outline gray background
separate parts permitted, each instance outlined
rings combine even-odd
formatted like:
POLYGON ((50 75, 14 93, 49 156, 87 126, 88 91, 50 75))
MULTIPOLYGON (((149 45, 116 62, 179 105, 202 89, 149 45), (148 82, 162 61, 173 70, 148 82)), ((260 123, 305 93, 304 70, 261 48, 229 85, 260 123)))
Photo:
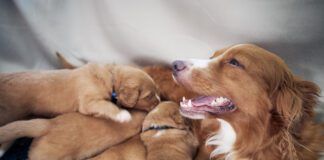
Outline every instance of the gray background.
MULTIPOLYGON (((99 1, 85 0, 17 0, 13 1, 5 0, 0 0, 0 72, 47 69, 59 67, 54 53, 60 50, 72 63, 79 64, 78 59, 106 63, 143 64, 170 63, 173 59, 196 58, 205 58, 211 55, 213 51, 226 46, 239 43, 255 43, 281 56, 288 64, 295 74, 317 83, 320 87, 324 89, 324 53, 324 1, 316 0, 250 0, 246 1, 232 0, 221 1, 199 0, 140 0, 136 1, 114 0, 99 1)), ((323 97, 318 111, 323 112, 323 97)), ((318 119, 324 121, 324 117, 319 114, 318 119)))

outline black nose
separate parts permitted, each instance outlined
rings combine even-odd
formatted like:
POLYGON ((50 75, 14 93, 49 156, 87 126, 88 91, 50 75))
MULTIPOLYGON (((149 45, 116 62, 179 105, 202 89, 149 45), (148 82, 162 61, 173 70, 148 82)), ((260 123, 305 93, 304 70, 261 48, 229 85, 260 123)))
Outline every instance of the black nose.
POLYGON ((176 60, 178 61, 174 61, 172 64, 172 67, 174 72, 178 72, 184 70, 186 67, 186 65, 184 61, 176 60))

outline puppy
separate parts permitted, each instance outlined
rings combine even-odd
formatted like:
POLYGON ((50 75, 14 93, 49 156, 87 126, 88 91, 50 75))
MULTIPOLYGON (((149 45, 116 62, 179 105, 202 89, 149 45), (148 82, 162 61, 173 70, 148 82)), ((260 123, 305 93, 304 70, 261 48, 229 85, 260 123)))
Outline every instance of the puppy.
POLYGON ((187 118, 199 120, 210 120, 217 121, 219 126, 211 136, 206 139, 206 145, 215 147, 209 156, 214 158, 233 159, 276 160, 299 159, 318 159, 320 155, 324 150, 324 131, 321 124, 317 124, 314 120, 314 111, 319 93, 319 89, 317 85, 311 82, 301 79, 294 75, 282 59, 276 55, 255 45, 247 44, 242 44, 225 48, 214 53, 211 59, 201 60, 177 61, 173 62, 173 74, 178 83, 202 96, 195 98, 186 100, 185 97, 180 104, 180 113, 187 118))
POLYGON ((189 129, 184 119, 180 114, 178 110, 179 106, 175 103, 171 102, 162 102, 144 118, 142 134, 141 132, 140 137, 136 136, 126 142, 110 148, 104 152, 90 160, 161 160, 165 159, 182 160, 191 160, 195 154, 198 144, 197 140, 189 129))
POLYGON ((112 119, 119 122, 124 122, 129 121, 131 117, 128 111, 118 108, 115 104, 110 101, 114 90, 117 94, 117 102, 124 107, 142 109, 147 111, 159 103, 159 98, 153 80, 144 72, 139 69, 125 66, 109 65, 88 64, 72 70, 59 70, 36 72, 27 72, 4 74, 0 74, 0 126, 15 120, 21 119, 31 114, 51 117, 62 113, 75 112, 79 112, 85 115, 91 115, 98 117, 112 119))
POLYGON ((69 113, 60 115, 53 119, 37 119, 21 121, 16 121, 8 124, 0 128, 0 143, 12 140, 21 137, 33 137, 35 138, 32 143, 29 152, 29 160, 59 160, 63 159, 68 160, 82 159, 90 157, 101 152, 105 149, 121 142, 139 133, 145 116, 145 112, 132 110, 131 113, 133 118, 131 122, 119 123, 112 120, 109 120, 87 116, 77 113, 69 113))
MULTIPOLYGON (((157 87, 159 95, 161 99, 161 100, 168 101, 180 102, 181 101, 183 97, 192 98, 193 98, 199 95, 195 93, 194 93, 180 85, 176 84, 172 76, 172 68, 169 66, 160 65, 156 65, 152 66, 146 66, 141 69, 146 72, 154 81, 157 87)), ((73 69, 78 67, 74 65, 67 61, 65 57, 61 54, 57 52, 56 54, 59 62, 64 69, 73 69)), ((86 61, 85 61, 81 59, 78 60, 82 61, 86 63, 86 61)))
POLYGON ((198 142, 196 138, 189 129, 188 125, 186 123, 184 118, 180 115, 179 111, 179 107, 176 103, 172 102, 164 102, 161 103, 145 117, 143 124, 143 130, 141 134, 141 138, 146 148, 147 152, 147 160, 164 160, 168 159, 177 160, 192 160, 196 152, 198 142))
POLYGON ((145 72, 151 76, 155 83, 158 89, 159 96, 161 97, 161 100, 169 101, 173 101, 178 103, 181 101, 183 97, 189 98, 193 98, 198 96, 198 94, 194 93, 180 85, 176 84, 172 76, 172 68, 167 66, 161 66, 155 65, 157 66, 147 66, 142 68, 145 72))
POLYGON ((95 157, 88 159, 91 160, 146 160, 146 149, 143 143, 140 138, 140 135, 138 134, 125 142, 114 146, 108 149, 102 153, 95 157))

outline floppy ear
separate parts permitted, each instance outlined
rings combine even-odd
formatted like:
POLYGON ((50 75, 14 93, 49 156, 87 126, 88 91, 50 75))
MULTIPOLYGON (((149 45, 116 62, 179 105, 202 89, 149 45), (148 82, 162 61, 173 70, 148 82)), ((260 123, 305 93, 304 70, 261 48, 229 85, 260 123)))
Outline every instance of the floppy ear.
POLYGON ((298 121, 302 114, 302 101, 301 99, 294 90, 291 86, 281 86, 276 93, 275 108, 283 123, 282 125, 285 127, 290 128, 292 124, 296 122, 296 120, 298 121))
POLYGON ((281 125, 273 127, 281 127, 278 131, 277 138, 280 150, 282 150, 282 155, 283 159, 287 159, 284 157, 296 157, 297 153, 295 147, 295 138, 299 136, 300 131, 301 127, 306 119, 313 117, 314 113, 314 107, 316 104, 319 93, 319 87, 315 84, 311 82, 298 79, 295 77, 291 77, 291 79, 286 79, 283 84, 279 85, 275 94, 275 108, 277 117, 271 121, 274 123, 280 116, 281 125))
POLYGON ((118 99, 117 103, 121 104, 123 106, 129 108, 134 108, 138 100, 140 93, 140 89, 139 91, 138 87, 123 87, 119 89, 118 98, 116 99, 118 99))
POLYGON ((278 90, 276 94, 276 109, 278 113, 281 117, 285 125, 283 126, 290 128, 294 123, 298 123, 306 118, 312 118, 314 115, 314 108, 317 102, 318 97, 320 92, 319 88, 315 83, 299 79, 295 77, 292 77, 291 82, 286 82, 283 86, 279 86, 278 90))

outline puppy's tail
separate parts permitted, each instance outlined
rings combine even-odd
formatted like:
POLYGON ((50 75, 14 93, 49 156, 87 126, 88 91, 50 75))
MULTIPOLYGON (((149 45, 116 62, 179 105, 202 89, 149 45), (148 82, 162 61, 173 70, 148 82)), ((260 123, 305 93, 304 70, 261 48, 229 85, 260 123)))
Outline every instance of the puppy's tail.
POLYGON ((26 120, 16 121, 0 127, 0 143, 7 142, 18 138, 25 137, 38 137, 43 135, 47 133, 50 128, 51 125, 50 120, 44 119, 33 119, 31 120, 26 120))

